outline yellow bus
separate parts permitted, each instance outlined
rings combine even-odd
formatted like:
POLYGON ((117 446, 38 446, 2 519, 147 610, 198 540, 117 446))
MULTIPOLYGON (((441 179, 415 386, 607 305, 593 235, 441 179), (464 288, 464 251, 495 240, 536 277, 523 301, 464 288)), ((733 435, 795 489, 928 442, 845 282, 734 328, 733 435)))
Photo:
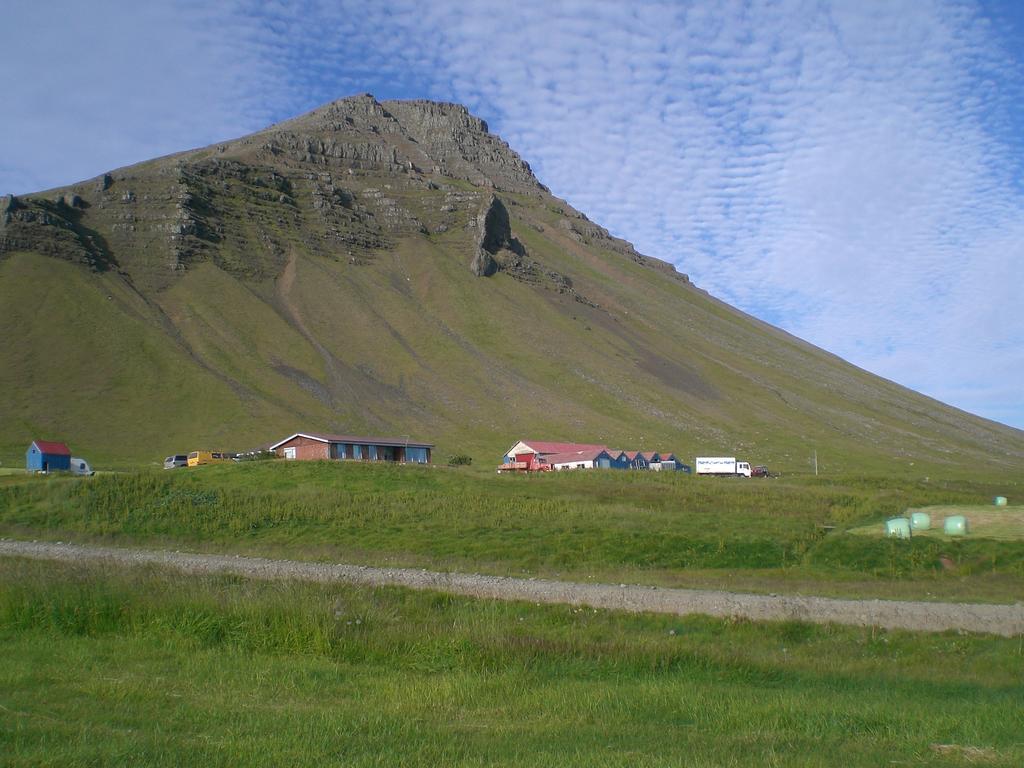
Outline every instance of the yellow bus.
POLYGON ((229 462, 233 460, 233 454, 222 452, 200 451, 194 451, 188 454, 187 465, 190 468, 208 464, 229 462))

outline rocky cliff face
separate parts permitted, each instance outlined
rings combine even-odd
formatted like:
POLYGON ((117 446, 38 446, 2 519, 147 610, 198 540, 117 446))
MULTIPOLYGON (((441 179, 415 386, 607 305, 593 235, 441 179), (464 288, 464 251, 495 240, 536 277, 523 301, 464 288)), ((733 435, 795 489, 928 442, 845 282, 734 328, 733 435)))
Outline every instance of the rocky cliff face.
POLYGON ((530 167, 501 139, 489 133, 487 123, 471 115, 465 107, 455 104, 424 101, 387 101, 383 105, 436 163, 434 167, 439 173, 468 181, 476 186, 491 187, 500 191, 536 194, 549 191, 534 176, 530 167))
POLYGON ((208 261, 244 279, 263 280, 278 276, 293 249, 358 266, 372 261, 405 237, 443 238, 474 274, 487 277, 501 271, 518 279, 562 292, 571 290, 571 279, 529 257, 525 248, 513 235, 507 204, 520 197, 546 201, 560 215, 559 232, 577 243, 600 246, 637 262, 674 269, 643 256, 548 193, 524 160, 461 105, 420 101, 379 101, 366 94, 340 100, 241 139, 119 170, 53 193, 50 197, 5 198, 0 215, 0 253, 31 250, 105 269, 117 265, 143 289, 163 290, 194 265, 208 261))
POLYGON ((21 199, 11 195, 0 198, 0 254, 16 251, 32 251, 86 264, 97 270, 108 270, 115 262, 102 236, 83 223, 84 209, 89 205, 78 195, 69 191, 49 198, 29 197, 21 199))

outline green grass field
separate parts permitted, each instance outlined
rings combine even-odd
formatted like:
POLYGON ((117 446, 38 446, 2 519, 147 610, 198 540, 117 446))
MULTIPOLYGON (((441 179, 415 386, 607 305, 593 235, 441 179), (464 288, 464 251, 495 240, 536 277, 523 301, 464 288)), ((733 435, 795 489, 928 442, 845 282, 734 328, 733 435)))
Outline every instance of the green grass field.
POLYGON ((594 766, 873 766, 1017 766, 1024 762, 1024 651, 1018 639, 888 632, 787 623, 759 624, 481 601, 408 591, 175 576, 152 570, 126 572, 0 559, 0 752, 5 766, 85 765, 594 766))
POLYGON ((191 470, 153 471, 80 477, 0 477, 0 535, 223 551, 271 556, 562 578, 836 595, 1004 601, 1018 600, 1024 580, 1024 543, 972 536, 958 542, 917 537, 908 542, 849 535, 846 531, 918 506, 965 503, 991 497, 993 489, 985 485, 858 481, 721 480, 660 473, 595 472, 517 478, 448 468, 327 463, 262 462, 191 470))

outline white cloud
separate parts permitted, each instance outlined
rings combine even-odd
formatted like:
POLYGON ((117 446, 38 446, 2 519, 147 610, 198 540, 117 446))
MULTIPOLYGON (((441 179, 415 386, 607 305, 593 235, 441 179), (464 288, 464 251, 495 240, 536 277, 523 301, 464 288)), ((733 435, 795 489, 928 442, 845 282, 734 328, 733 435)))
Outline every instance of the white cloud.
POLYGON ((0 145, 26 148, 0 160, 0 186, 47 186, 100 172, 110 166, 235 135, 343 95, 370 90, 381 98, 422 96, 465 102, 528 160, 546 185, 644 252, 674 261, 710 291, 867 368, 969 410, 1023 427, 1024 325, 1015 309, 1022 238, 1021 145, 1012 105, 1023 84, 1019 62, 1002 49, 996 28, 969 2, 763 2, 447 2, 246 3, 213 17, 190 3, 169 11, 142 10, 133 5, 68 6, 55 33, 47 11, 16 9, 14 25, 46 34, 4 34, 0 44, 14 43, 12 60, 40 62, 33 80, 8 86, 9 127, 0 129, 0 145))

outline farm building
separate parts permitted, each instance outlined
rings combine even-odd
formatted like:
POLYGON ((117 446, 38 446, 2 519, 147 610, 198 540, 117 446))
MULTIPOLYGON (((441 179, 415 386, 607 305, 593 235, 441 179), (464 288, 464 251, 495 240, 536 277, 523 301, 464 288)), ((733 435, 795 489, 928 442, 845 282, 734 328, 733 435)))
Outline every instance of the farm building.
POLYGON ((657 464, 651 464, 650 469, 654 470, 677 471, 681 471, 689 473, 691 470, 690 466, 680 461, 673 452, 667 452, 658 454, 659 459, 657 464))
POLYGON ((613 459, 610 453, 605 449, 584 449, 584 450, 554 454, 550 454, 544 457, 554 470, 579 469, 609 469, 613 467, 613 459))
POLYGON ((611 468, 620 469, 630 469, 630 464, 626 451, 615 449, 607 449, 608 452, 611 458, 611 468))
POLYGON ((45 472, 62 470, 69 471, 71 467, 71 452, 65 443, 52 441, 36 440, 31 443, 26 453, 26 470, 36 472, 45 472))
POLYGON ((545 456, 563 453, 570 453, 585 450, 604 450, 607 446, 594 444, 586 444, 525 440, 520 440, 507 451, 504 458, 504 462, 517 461, 528 461, 530 456, 545 456))
POLYGON ((580 451, 593 450, 597 451, 606 450, 604 445, 566 443, 542 441, 531 441, 520 440, 506 452, 501 469, 531 471, 552 469, 548 457, 560 454, 569 454, 580 451))
POLYGON ((660 464, 661 460, 661 455, 657 452, 641 452, 640 455, 648 465, 650 469, 652 464, 660 464))
POLYGON ((649 469, 648 462, 640 451, 624 451, 624 456, 626 463, 626 467, 632 469, 649 469))
POLYGON ((432 444, 414 442, 404 438, 384 438, 314 433, 296 433, 281 441, 272 445, 268 448, 283 458, 293 460, 349 460, 380 461, 430 464, 432 444))
POLYGON ((672 452, 660 454, 662 469, 680 471, 687 473, 691 473, 691 466, 683 462, 672 452))

